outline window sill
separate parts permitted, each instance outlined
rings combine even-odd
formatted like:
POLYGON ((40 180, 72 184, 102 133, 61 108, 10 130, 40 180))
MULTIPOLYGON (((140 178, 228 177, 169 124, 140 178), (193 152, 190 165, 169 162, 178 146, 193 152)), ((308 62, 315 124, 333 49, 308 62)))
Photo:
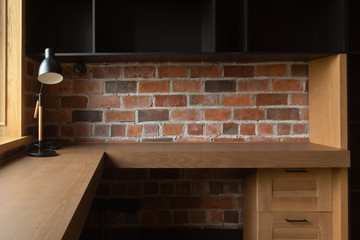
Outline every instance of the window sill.
POLYGON ((23 145, 31 143, 33 141, 33 137, 29 136, 23 136, 21 137, 0 137, 0 155, 10 150, 23 145))

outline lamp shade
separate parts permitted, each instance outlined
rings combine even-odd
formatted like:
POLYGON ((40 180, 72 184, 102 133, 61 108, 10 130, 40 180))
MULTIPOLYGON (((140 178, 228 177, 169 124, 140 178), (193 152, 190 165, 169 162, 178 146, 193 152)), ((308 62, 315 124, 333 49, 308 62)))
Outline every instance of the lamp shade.
POLYGON ((55 84, 61 82, 63 79, 61 68, 57 61, 55 59, 54 53, 52 49, 46 47, 45 52, 45 58, 40 65, 39 70, 38 76, 38 80, 42 83, 47 84, 55 84))

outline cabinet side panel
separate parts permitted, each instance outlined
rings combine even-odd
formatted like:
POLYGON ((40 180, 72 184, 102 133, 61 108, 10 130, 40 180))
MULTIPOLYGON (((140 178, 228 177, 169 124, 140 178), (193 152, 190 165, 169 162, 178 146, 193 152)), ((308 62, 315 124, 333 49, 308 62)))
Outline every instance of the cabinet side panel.
POLYGON ((346 54, 339 54, 332 56, 319 59, 309 62, 309 139, 311 143, 316 143, 338 148, 347 149, 347 96, 346 91, 347 86, 346 75, 346 54))

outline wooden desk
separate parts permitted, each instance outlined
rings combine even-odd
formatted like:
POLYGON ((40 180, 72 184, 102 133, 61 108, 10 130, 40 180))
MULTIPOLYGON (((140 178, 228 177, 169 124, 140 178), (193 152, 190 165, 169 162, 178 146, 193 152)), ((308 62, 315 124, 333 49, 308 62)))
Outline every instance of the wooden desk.
POLYGON ((92 143, 69 145, 58 151, 59 156, 47 158, 33 158, 24 156, 0 166, 0 239, 10 240, 15 239, 78 239, 103 169, 104 164, 108 167, 137 168, 279 168, 283 167, 296 168, 300 167, 315 168, 348 168, 350 164, 350 156, 349 151, 308 143, 256 143, 252 144, 226 143, 133 143, 103 144, 92 143))

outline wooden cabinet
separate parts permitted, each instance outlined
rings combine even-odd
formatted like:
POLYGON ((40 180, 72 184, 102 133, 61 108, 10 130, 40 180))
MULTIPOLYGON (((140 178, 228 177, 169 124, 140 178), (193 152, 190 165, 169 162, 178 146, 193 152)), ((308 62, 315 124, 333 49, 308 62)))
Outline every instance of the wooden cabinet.
POLYGON ((245 239, 264 240, 287 239, 304 239, 329 240, 333 239, 333 179, 332 169, 328 168, 312 168, 308 169, 258 169, 251 183, 247 182, 249 185, 253 184, 252 188, 256 189, 255 191, 247 189, 245 193, 247 198, 245 206, 252 203, 256 206, 251 209, 250 213, 245 213, 244 225, 245 239), (250 223, 255 224, 252 229, 247 225, 250 223))
POLYGON ((284 239, 290 240, 294 239, 324 240, 328 240, 332 239, 332 213, 315 213, 293 212, 288 212, 284 213, 280 212, 275 212, 271 213, 265 212, 261 212, 259 215, 259 239, 263 240, 284 239))

